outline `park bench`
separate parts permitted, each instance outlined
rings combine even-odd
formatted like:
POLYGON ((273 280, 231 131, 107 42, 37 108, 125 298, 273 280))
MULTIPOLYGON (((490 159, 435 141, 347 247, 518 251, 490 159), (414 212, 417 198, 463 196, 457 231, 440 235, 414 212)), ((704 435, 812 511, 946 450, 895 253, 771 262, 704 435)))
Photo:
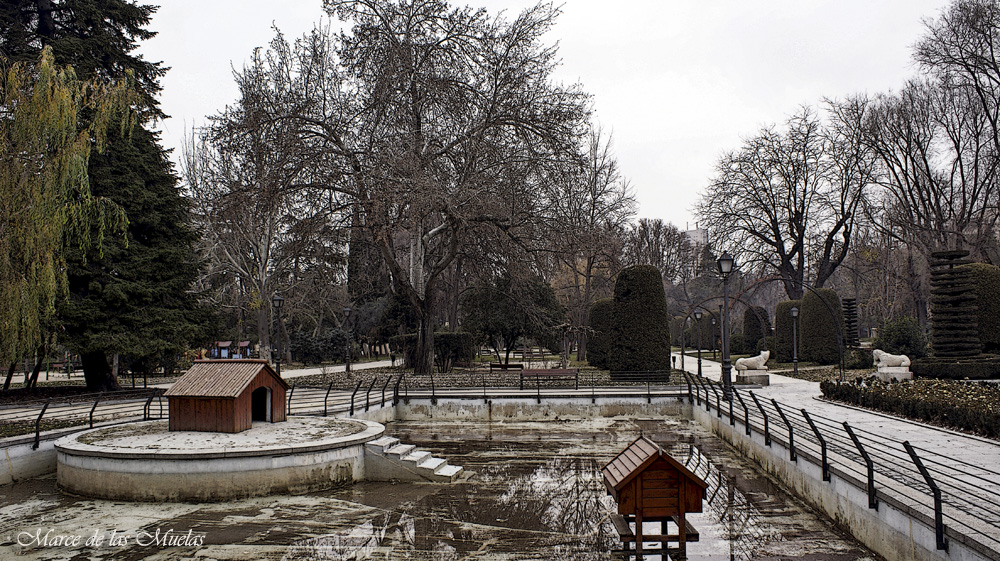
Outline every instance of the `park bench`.
POLYGON ((520 373, 520 389, 524 390, 524 382, 525 378, 534 378, 538 383, 543 379, 572 379, 576 390, 579 386, 578 379, 578 369, 522 369, 520 373))
POLYGON ((492 361, 489 365, 489 369, 491 373, 495 370, 507 371, 510 370, 523 370, 525 366, 521 363, 512 363, 508 364, 504 363, 492 363, 492 361))

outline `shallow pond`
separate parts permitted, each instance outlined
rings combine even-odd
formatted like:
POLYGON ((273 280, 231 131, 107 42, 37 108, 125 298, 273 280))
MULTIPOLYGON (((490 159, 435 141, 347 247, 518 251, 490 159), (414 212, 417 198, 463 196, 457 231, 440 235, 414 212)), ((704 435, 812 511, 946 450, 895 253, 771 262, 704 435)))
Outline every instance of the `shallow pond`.
POLYGON ((709 483, 704 513, 688 515, 701 540, 687 545, 688 560, 799 559, 833 560, 878 559, 874 555, 759 473, 730 448, 693 422, 674 420, 601 419, 513 423, 407 422, 390 424, 386 432, 476 473, 468 481, 452 484, 367 483, 305 495, 266 497, 210 504, 141 504, 83 499, 59 494, 51 477, 14 485, 0 499, 0 558, 7 551, 32 559, 303 559, 524 560, 619 560, 621 543, 609 519, 615 508, 601 481, 600 468, 642 433, 709 483), (81 536, 79 545, 17 546, 17 538, 51 531, 51 536, 81 536), (84 541, 95 536, 101 537, 101 544, 84 541))

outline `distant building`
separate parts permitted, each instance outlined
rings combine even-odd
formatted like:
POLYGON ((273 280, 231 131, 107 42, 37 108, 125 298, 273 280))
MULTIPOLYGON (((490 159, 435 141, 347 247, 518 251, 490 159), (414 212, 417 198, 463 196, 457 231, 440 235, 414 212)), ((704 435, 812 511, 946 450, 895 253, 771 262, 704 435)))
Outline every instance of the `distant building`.
POLYGON ((708 245, 708 231, 704 229, 699 229, 696 224, 696 229, 687 230, 683 232, 687 239, 693 244, 697 246, 704 246, 708 245))

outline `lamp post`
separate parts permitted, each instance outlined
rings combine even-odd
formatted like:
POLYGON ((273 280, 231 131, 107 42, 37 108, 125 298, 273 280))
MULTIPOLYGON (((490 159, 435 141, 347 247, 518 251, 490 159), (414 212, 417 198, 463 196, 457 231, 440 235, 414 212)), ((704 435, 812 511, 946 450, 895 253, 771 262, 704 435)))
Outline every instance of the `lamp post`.
POLYGON ((350 307, 344 307, 344 314, 345 318, 344 320, 346 335, 345 352, 345 373, 351 373, 351 354, 350 354, 352 334, 350 326, 350 316, 352 311, 350 307))
POLYGON ((724 252, 717 260, 717 266, 723 281, 724 292, 722 322, 722 371, 723 395, 727 401, 732 401, 732 384, 729 339, 729 319, 728 290, 728 279, 733 270, 735 263, 733 258, 728 252, 724 252))
POLYGON ((693 313, 697 327, 697 332, 698 336, 697 343, 697 368, 698 376, 702 377, 702 366, 701 351, 702 341, 700 329, 701 321, 703 313, 700 308, 696 308, 693 313))
POLYGON ((793 326, 793 369, 794 375, 797 379, 798 373, 797 365, 798 361, 797 352, 797 318, 799 315, 799 309, 793 306, 790 310, 790 314, 792 318, 793 326))
POLYGON ((711 346, 713 361, 717 360, 716 359, 715 333, 716 329, 717 321, 715 317, 712 317, 711 320, 712 329, 711 342, 711 346))
POLYGON ((282 334, 281 311, 284 299, 283 297, 276 293, 272 298, 272 305, 275 311, 277 326, 277 353, 275 361, 277 375, 280 379, 281 375, 282 345, 282 334))

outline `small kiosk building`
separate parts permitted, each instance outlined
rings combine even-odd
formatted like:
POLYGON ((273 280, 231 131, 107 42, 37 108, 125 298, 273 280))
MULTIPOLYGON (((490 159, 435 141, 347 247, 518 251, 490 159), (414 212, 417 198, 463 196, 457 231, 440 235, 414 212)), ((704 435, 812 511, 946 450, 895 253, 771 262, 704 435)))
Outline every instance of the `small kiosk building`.
POLYGON ((627 551, 629 543, 635 541, 636 557, 641 558, 643 550, 643 541, 660 542, 660 550, 665 550, 669 542, 677 542, 684 553, 687 541, 698 541, 698 533, 685 519, 686 513, 701 513, 707 483, 668 455, 655 443, 641 435, 602 469, 605 486, 617 503, 617 515, 612 519, 627 551), (660 534, 643 535, 643 522, 660 522, 660 534), (667 534, 668 522, 673 522, 677 528, 677 534, 667 534))
POLYGON ((169 431, 194 431, 235 433, 250 429, 253 421, 280 422, 286 420, 285 398, 289 385, 280 378, 266 361, 244 359, 240 360, 199 360, 164 394, 169 400, 169 431))

